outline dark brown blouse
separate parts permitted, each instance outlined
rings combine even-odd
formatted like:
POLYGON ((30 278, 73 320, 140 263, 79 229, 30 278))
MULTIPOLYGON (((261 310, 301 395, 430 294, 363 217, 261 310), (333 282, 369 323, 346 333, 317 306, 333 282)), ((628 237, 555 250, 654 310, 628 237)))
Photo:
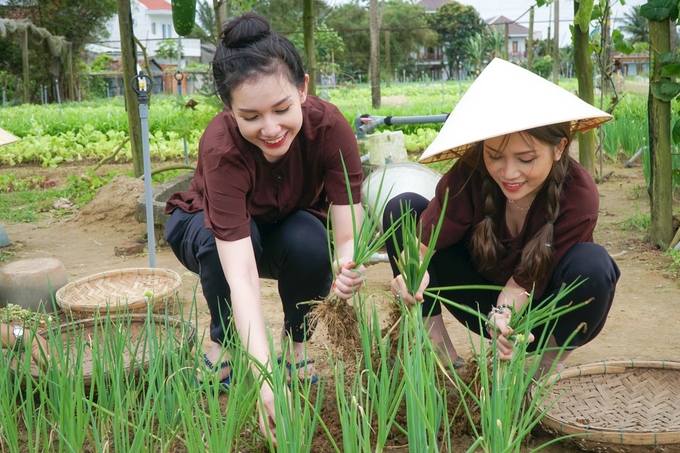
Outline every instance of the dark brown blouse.
POLYGON ((302 107, 303 120, 301 129, 283 158, 275 163, 268 163, 260 149, 243 138, 232 115, 226 110, 215 116, 206 129, 199 143, 199 158, 194 176, 187 191, 173 194, 167 202, 165 212, 170 214, 176 207, 190 213, 204 210, 206 225, 220 240, 233 241, 250 236, 250 217, 258 224, 267 224, 279 221, 297 210, 308 210, 325 222, 329 203, 345 205, 349 203, 342 161, 346 165, 354 203, 359 203, 362 179, 362 170, 356 138, 350 125, 334 105, 309 95, 302 107))
MULTIPOLYGON (((432 228, 438 222, 446 189, 449 188, 449 198, 442 228, 435 249, 443 249, 463 240, 467 249, 472 228, 484 219, 481 180, 477 172, 467 165, 463 165, 458 162, 444 175, 438 184, 435 196, 422 215, 423 229, 423 243, 429 243, 432 228)), ((593 234, 598 217, 599 199, 597 188, 590 174, 572 158, 567 175, 563 185, 559 216, 554 225, 554 265, 558 263, 572 246, 581 242, 593 242, 593 234)), ((492 218, 498 226, 498 235, 501 242, 509 253, 492 269, 480 273, 495 285, 504 286, 512 275, 516 282, 530 292, 533 286, 533 282, 522 280, 516 274, 522 251, 527 242, 546 224, 547 200, 542 191, 534 201, 526 216, 522 229, 514 238, 510 233, 505 220, 505 210, 507 203, 502 204, 492 218)), ((548 282, 536 282, 535 297, 541 296, 548 282)))

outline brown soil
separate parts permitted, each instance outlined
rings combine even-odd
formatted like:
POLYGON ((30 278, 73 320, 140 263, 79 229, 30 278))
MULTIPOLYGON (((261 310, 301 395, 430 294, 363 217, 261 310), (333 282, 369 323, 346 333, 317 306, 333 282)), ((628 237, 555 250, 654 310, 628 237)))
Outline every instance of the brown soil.
MULTIPOLYGON (((629 220, 648 213, 649 204, 640 162, 632 168, 625 168, 618 163, 608 162, 603 170, 605 176, 599 184, 601 203, 600 219, 596 232, 596 241, 604 245, 616 260, 622 272, 615 302, 604 330, 598 338, 569 356, 568 365, 624 359, 680 360, 680 349, 675 322, 668 320, 675 313, 680 295, 677 277, 670 269, 672 260, 657 248, 645 242, 644 234, 634 228, 625 228, 629 220)), ((54 257, 62 261, 67 270, 70 281, 107 270, 132 267, 148 267, 148 254, 122 257, 114 255, 114 247, 142 239, 147 227, 134 221, 133 210, 136 201, 145 188, 139 181, 120 176, 100 190, 91 203, 66 220, 59 220, 55 212, 47 212, 39 222, 30 224, 3 223, 12 244, 0 251, 11 253, 14 260, 37 257, 54 257)), ((278 345, 283 318, 275 281, 262 280, 262 294, 267 323, 278 345)), ((173 269, 183 277, 180 298, 187 304, 191 304, 197 277, 180 265, 169 248, 160 246, 156 255, 158 267, 173 269)), ((44 175, 60 184, 65 182, 67 174, 83 174, 83 168, 62 166, 57 169, 45 169, 37 167, 3 168, 0 172, 11 172, 17 175, 44 175)), ((367 293, 388 292, 391 273, 388 265, 383 263, 368 267, 367 293)), ((321 327, 311 342, 311 355, 317 358, 317 370, 324 376, 332 375, 325 354, 328 337, 321 327)), ((445 319, 454 342, 462 356, 470 357, 469 339, 466 332, 447 312, 445 319)), ((202 338, 209 319, 207 307, 198 291, 198 338, 202 338)), ((539 428, 535 430, 531 445, 535 448, 553 437, 539 428)), ((561 453, 579 450, 571 444, 562 443, 545 448, 546 452, 561 453)), ((471 442, 466 435, 459 437, 460 451, 466 451, 471 442)), ((387 307, 387 297, 377 296, 382 307, 387 307)), ((115 165, 99 170, 128 170, 115 165)), ((326 392, 333 397, 333 391, 327 385, 326 392)), ((395 445, 391 451, 402 451, 395 445)), ((332 431, 340 432, 337 425, 332 431)))

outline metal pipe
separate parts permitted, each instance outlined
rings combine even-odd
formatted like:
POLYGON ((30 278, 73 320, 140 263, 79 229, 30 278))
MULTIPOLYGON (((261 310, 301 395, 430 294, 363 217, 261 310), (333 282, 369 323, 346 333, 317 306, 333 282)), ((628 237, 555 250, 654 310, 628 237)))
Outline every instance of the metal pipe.
POLYGON ((642 153, 647 149, 647 146, 642 146, 624 165, 624 167, 628 168, 632 167, 633 164, 637 159, 641 157, 642 153))
POLYGON ((148 114, 148 94, 151 90, 153 85, 153 80, 141 71, 133 78, 131 82, 133 89, 138 95, 139 108, 141 127, 144 170, 145 196, 148 250, 149 256, 149 262, 151 269, 156 267, 155 233, 153 208, 152 182, 149 143, 148 114))
POLYGON ((365 138, 366 134, 370 133, 378 127, 382 125, 421 124, 424 123, 430 123, 445 122, 449 115, 449 114, 418 116, 377 116, 366 114, 356 116, 355 121, 356 138, 365 138))
POLYGON ((366 266, 372 265, 380 263, 389 263, 389 255, 386 253, 374 253, 365 263, 366 266))

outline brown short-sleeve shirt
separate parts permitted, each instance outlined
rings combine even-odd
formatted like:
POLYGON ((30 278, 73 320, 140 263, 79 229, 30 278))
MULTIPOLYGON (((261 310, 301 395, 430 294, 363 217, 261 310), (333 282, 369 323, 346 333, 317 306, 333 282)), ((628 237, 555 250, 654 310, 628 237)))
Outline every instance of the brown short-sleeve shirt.
MULTIPOLYGON (((435 196, 421 216, 423 227, 423 243, 429 243, 432 228, 437 225, 442 207, 442 202, 448 188, 449 195, 445 216, 435 249, 446 248, 463 240, 467 249, 472 228, 484 219, 481 179, 469 166, 457 162, 442 178, 438 184, 435 196)), ((596 185, 588 172, 571 158, 567 176, 563 185, 560 203, 560 213, 554 225, 554 265, 558 264, 572 245, 583 242, 593 242, 593 233, 597 222, 599 206, 599 196, 596 185)), ((501 244, 506 247, 508 253, 491 270, 480 272, 486 279, 500 286, 505 285, 511 276, 515 276, 515 281, 528 291, 532 290, 534 283, 521 279, 516 273, 523 248, 547 222, 547 200, 541 192, 527 213, 523 228, 516 236, 512 237, 505 221, 505 202, 492 218, 498 227, 498 234, 501 244)), ((534 292, 536 298, 541 296, 548 282, 536 282, 534 292)))
POLYGON ((215 116, 206 129, 199 143, 199 158, 194 176, 187 191, 174 193, 167 202, 165 212, 169 213, 178 208, 190 213, 205 210, 206 228, 211 229, 217 238, 227 241, 234 241, 250 236, 250 218, 259 224, 268 224, 279 221, 291 213, 306 209, 324 221, 330 203, 347 206, 349 199, 343 168, 343 159, 347 170, 353 202, 360 202, 362 171, 357 142, 351 126, 334 105, 309 95, 302 107, 302 128, 293 141, 289 150, 281 160, 271 164, 265 159, 260 149, 243 138, 232 115, 226 110, 215 116))

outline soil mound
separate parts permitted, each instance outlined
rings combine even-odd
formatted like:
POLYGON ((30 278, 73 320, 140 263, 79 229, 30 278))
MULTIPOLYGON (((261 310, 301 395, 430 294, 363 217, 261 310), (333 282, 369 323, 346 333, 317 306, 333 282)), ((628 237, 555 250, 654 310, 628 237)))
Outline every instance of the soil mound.
POLYGON ((140 225, 134 217, 135 206, 138 198, 144 194, 144 181, 118 174, 111 181, 100 189, 92 200, 80 209, 70 221, 77 225, 83 226, 101 222, 114 227, 126 226, 131 227, 139 227, 140 225))

